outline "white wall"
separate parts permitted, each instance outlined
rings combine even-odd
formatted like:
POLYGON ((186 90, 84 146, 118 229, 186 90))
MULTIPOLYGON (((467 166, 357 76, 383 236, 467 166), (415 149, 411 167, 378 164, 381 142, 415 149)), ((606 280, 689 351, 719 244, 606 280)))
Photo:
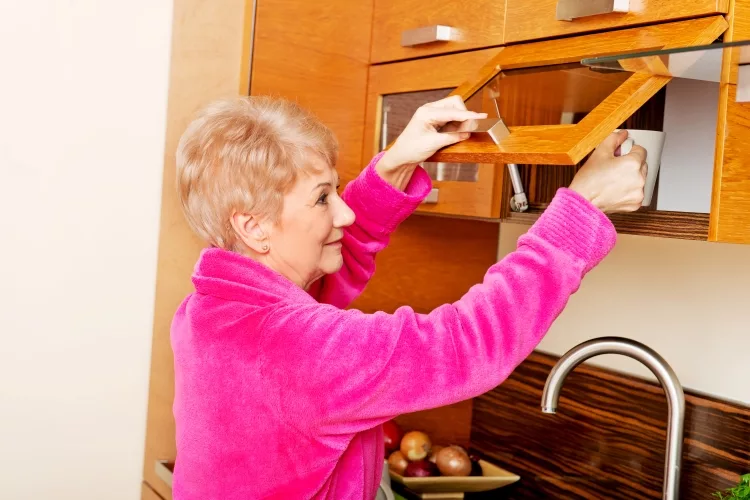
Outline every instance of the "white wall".
POLYGON ((719 84, 714 82, 676 78, 667 86, 664 116, 664 128, 666 136, 659 174, 657 210, 710 213, 711 200, 719 98, 719 84))
POLYGON ((169 0, 100 1, 94 0, 0 2, 0 216, 2 245, 0 253, 0 499, 139 499, 144 441, 167 97, 172 4, 169 0))
MULTIPOLYGON (((652 347, 669 362, 686 388, 750 404, 750 386, 748 382, 748 344, 750 337, 750 245, 736 245, 624 235, 618 235, 618 244, 605 260, 587 275, 580 289, 572 298, 539 347, 543 351, 560 355, 581 342, 601 336, 620 336, 634 339, 652 347)), ((607 356, 593 358, 593 363, 653 379, 649 371, 637 362, 621 356, 607 356)), ((505 255, 515 249, 517 238, 529 228, 520 225, 501 224, 500 255, 505 255)))

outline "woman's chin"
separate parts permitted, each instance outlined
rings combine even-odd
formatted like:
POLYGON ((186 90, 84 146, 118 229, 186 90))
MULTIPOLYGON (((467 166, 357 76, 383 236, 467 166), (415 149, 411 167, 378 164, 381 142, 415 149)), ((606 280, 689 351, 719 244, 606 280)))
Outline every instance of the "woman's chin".
POLYGON ((334 274, 341 270, 343 266, 343 256, 339 254, 339 255, 335 257, 331 257, 326 261, 324 266, 322 266, 325 274, 334 274))

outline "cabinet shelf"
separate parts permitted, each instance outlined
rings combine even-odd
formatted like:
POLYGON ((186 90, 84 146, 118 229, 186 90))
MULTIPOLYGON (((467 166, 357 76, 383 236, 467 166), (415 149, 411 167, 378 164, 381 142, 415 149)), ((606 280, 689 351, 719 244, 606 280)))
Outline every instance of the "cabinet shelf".
MULTIPOLYGON (((639 211, 633 213, 608 215, 618 233, 626 234, 706 241, 709 231, 709 214, 682 212, 654 211, 639 211)), ((520 213, 510 212, 504 220, 511 223, 529 225, 533 224, 539 217, 546 207, 542 205, 531 206, 527 212, 520 213)))

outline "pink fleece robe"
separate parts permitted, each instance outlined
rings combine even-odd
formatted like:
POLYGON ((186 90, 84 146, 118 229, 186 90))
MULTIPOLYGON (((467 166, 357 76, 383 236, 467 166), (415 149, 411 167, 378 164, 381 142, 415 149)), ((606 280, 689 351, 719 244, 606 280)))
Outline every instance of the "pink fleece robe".
POLYGON ((326 276, 306 292, 273 270, 246 257, 217 248, 204 250, 194 270, 194 289, 177 310, 172 327, 172 342, 175 359, 175 401, 177 455, 173 481, 174 500, 305 499, 374 499, 383 467, 382 423, 400 414, 446 405, 479 395, 499 385, 535 348, 585 276, 614 246, 616 234, 607 216, 569 189, 561 189, 537 223, 518 241, 518 249, 490 268, 481 284, 474 285, 460 300, 421 315, 404 306, 392 314, 343 310, 362 291, 375 270, 375 255, 388 244, 389 236, 431 190, 430 178, 418 167, 404 193, 383 182, 374 169, 377 155, 361 175, 347 186, 343 196, 356 215, 356 223, 346 230, 343 242, 344 267, 337 274, 326 276))

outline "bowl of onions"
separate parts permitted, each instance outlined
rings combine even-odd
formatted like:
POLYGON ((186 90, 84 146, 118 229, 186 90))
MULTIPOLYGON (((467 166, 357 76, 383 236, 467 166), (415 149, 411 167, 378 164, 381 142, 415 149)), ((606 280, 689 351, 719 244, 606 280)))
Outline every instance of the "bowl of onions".
POLYGON ((443 446, 434 444, 426 433, 419 431, 410 431, 402 434, 394 422, 388 422, 386 434, 391 434, 385 437, 386 464, 392 481, 400 484, 421 498, 436 498, 437 493, 441 499, 464 499, 464 493, 489 491, 517 482, 521 477, 467 452, 463 447, 453 444, 443 446), (399 442, 394 442, 393 436, 400 438, 399 442))

